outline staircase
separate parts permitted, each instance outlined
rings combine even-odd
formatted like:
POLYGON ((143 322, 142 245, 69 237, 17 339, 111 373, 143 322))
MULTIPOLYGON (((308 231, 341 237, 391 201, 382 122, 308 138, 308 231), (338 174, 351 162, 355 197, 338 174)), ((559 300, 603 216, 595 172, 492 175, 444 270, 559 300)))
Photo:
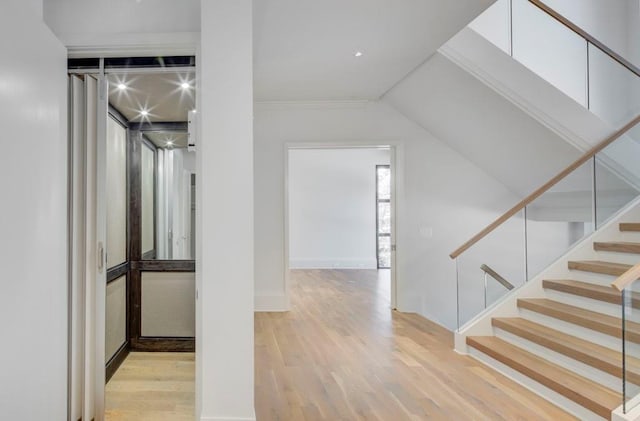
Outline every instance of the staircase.
MULTIPOLYGON (((610 286, 612 281, 631 267, 630 262, 640 261, 640 223, 618 223, 619 234, 615 241, 590 241, 594 256, 607 260, 571 260, 572 253, 564 263, 570 276, 565 279, 540 277, 542 294, 521 294, 515 299, 516 313, 510 317, 491 316, 490 321, 493 335, 470 335, 465 337, 469 353, 561 405, 582 419, 612 419, 612 412, 621 404, 622 364, 621 340, 623 336, 621 314, 622 294, 610 286), (622 237, 626 241, 616 241, 622 237)), ((627 357, 627 381, 640 386, 640 359, 627 357)), ((640 323, 626 321, 625 341, 640 344, 640 323)), ((640 294, 632 292, 629 301, 633 308, 640 309, 640 294)))

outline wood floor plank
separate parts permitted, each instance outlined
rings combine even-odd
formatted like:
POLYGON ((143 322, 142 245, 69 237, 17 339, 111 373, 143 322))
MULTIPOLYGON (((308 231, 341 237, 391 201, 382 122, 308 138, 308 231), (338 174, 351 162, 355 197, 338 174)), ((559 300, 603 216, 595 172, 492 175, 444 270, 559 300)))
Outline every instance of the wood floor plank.
POLYGON ((169 353, 131 352, 106 386, 105 395, 105 421, 193 421, 195 414, 194 410, 195 394, 195 355, 191 353, 169 353))
POLYGON ((389 281, 384 272, 360 270, 292 270, 292 310, 287 313, 255 313, 256 373, 256 413, 259 421, 284 420, 525 420, 564 420, 575 419, 563 411, 470 357, 457 355, 453 350, 453 337, 451 332, 417 315, 395 312, 389 309, 389 281))
MULTIPOLYGON (((397 312, 389 310, 389 284, 388 271, 362 270, 292 270, 292 310, 285 313, 255 313, 255 408, 258 421, 455 420, 499 421, 576 420, 572 416, 472 358, 456 354, 453 350, 453 336, 451 332, 417 315, 397 312)), ((193 391, 194 377, 193 354, 131 353, 107 386, 107 421, 193 420, 193 391)))

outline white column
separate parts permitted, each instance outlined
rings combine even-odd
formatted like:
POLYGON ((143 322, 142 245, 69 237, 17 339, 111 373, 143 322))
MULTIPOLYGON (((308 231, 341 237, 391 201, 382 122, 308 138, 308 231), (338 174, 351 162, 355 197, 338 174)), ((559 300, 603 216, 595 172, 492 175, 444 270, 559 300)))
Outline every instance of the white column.
POLYGON ((253 128, 252 49, 252 0, 201 0, 201 44, 199 57, 198 116, 200 124, 197 154, 197 286, 199 298, 197 302, 197 385, 196 420, 254 420, 253 296, 254 292, 253 249, 253 128))
POLYGON ((0 100, 0 125, 2 132, 0 163, 0 190, 2 207, 0 213, 0 286, 0 331, 2 335, 0 386, 0 420, 67 420, 68 318, 67 219, 67 105, 66 50, 42 21, 42 1, 2 0, 0 8, 0 100))

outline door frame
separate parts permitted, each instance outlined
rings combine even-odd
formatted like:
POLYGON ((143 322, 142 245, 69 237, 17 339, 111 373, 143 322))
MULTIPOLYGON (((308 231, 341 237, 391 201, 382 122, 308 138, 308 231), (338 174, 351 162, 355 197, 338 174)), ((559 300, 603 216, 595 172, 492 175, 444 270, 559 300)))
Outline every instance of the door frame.
MULTIPOLYGON (((199 60, 198 39, 188 40, 181 44, 174 39, 167 38, 165 43, 154 45, 145 45, 146 41, 132 48, 121 45, 82 46, 68 45, 68 58, 100 57, 100 69, 71 71, 71 73, 97 79, 96 100, 90 111, 95 115, 94 127, 88 127, 86 116, 82 122, 82 134, 88 137, 91 130, 93 138, 85 147, 81 155, 75 155, 76 141, 72 136, 71 118, 73 101, 68 97, 69 126, 68 155, 76 158, 68 162, 68 192, 74 191, 75 178, 80 171, 87 178, 80 183, 84 190, 82 213, 75 212, 71 194, 68 203, 69 240, 82 236, 86 240, 81 249, 71 246, 69 250, 69 266, 81 261, 85 269, 80 278, 73 277, 70 269, 68 280, 68 294, 69 298, 68 315, 69 336, 68 341, 69 359, 76 340, 82 340, 82 362, 80 366, 81 373, 71 372, 71 361, 67 380, 68 400, 67 404, 69 421, 75 421, 72 417, 73 407, 80 398, 82 409, 82 419, 103 421, 105 414, 105 338, 107 266, 106 268, 106 129, 109 110, 107 73, 104 68, 103 59, 107 57, 188 55, 196 57, 196 64, 199 60), (73 396, 72 376, 80 375, 82 379, 80 396, 73 396), (73 231, 74 223, 82 224, 81 232, 73 231), (83 293, 82 301, 72 300, 77 293, 83 293), (72 330, 75 324, 81 324, 82 331, 72 330), (71 336, 74 331, 79 336, 71 336)), ((85 110, 87 110, 89 98, 83 97, 85 110)), ((199 69, 197 65, 194 71, 198 75, 199 69)), ((70 91, 71 75, 68 81, 70 91)))
POLYGON ((284 271, 285 294, 287 306, 286 311, 290 309, 291 295, 290 254, 289 229, 290 225, 289 192, 289 154, 290 150, 312 149, 388 149, 390 153, 391 185, 391 242, 392 246, 390 276, 390 308, 395 311, 398 307, 398 269, 397 264, 399 252, 397 230, 399 215, 398 208, 403 201, 397 197, 403 193, 401 189, 402 183, 397 180, 403 180, 404 167, 403 162, 403 144, 398 141, 346 141, 329 143, 325 142, 285 142, 284 147, 284 271))

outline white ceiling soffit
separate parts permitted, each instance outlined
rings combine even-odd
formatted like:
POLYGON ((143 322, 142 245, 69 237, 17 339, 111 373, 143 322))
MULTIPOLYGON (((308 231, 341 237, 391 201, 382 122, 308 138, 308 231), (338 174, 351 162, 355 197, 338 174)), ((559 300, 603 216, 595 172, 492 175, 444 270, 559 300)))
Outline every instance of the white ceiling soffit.
MULTIPOLYGON (((524 197, 555 175, 580 155, 578 150, 506 99, 438 53, 384 96, 384 100, 406 116, 419 124, 520 196, 524 197)), ((586 188, 590 187, 588 181, 583 180, 586 188)))
POLYGON ((158 131, 156 132, 145 132, 146 138, 153 143, 156 147, 161 148, 187 148, 188 144, 188 134, 185 132, 166 132, 158 131))
POLYGON ((376 99, 434 53, 437 49, 490 5, 494 0, 259 0, 254 2, 254 60, 255 100, 262 101, 330 100, 376 99), (356 51, 361 51, 363 56, 355 57, 356 51))
POLYGON ((109 75, 109 103, 114 107, 130 121, 137 122, 184 122, 188 120, 187 113, 195 108, 195 74, 188 72, 170 73, 125 73, 109 75), (147 111, 148 115, 142 115, 143 110, 147 111), (124 89, 119 88, 120 84, 124 85, 124 89), (183 89, 182 83, 186 84, 183 89))

